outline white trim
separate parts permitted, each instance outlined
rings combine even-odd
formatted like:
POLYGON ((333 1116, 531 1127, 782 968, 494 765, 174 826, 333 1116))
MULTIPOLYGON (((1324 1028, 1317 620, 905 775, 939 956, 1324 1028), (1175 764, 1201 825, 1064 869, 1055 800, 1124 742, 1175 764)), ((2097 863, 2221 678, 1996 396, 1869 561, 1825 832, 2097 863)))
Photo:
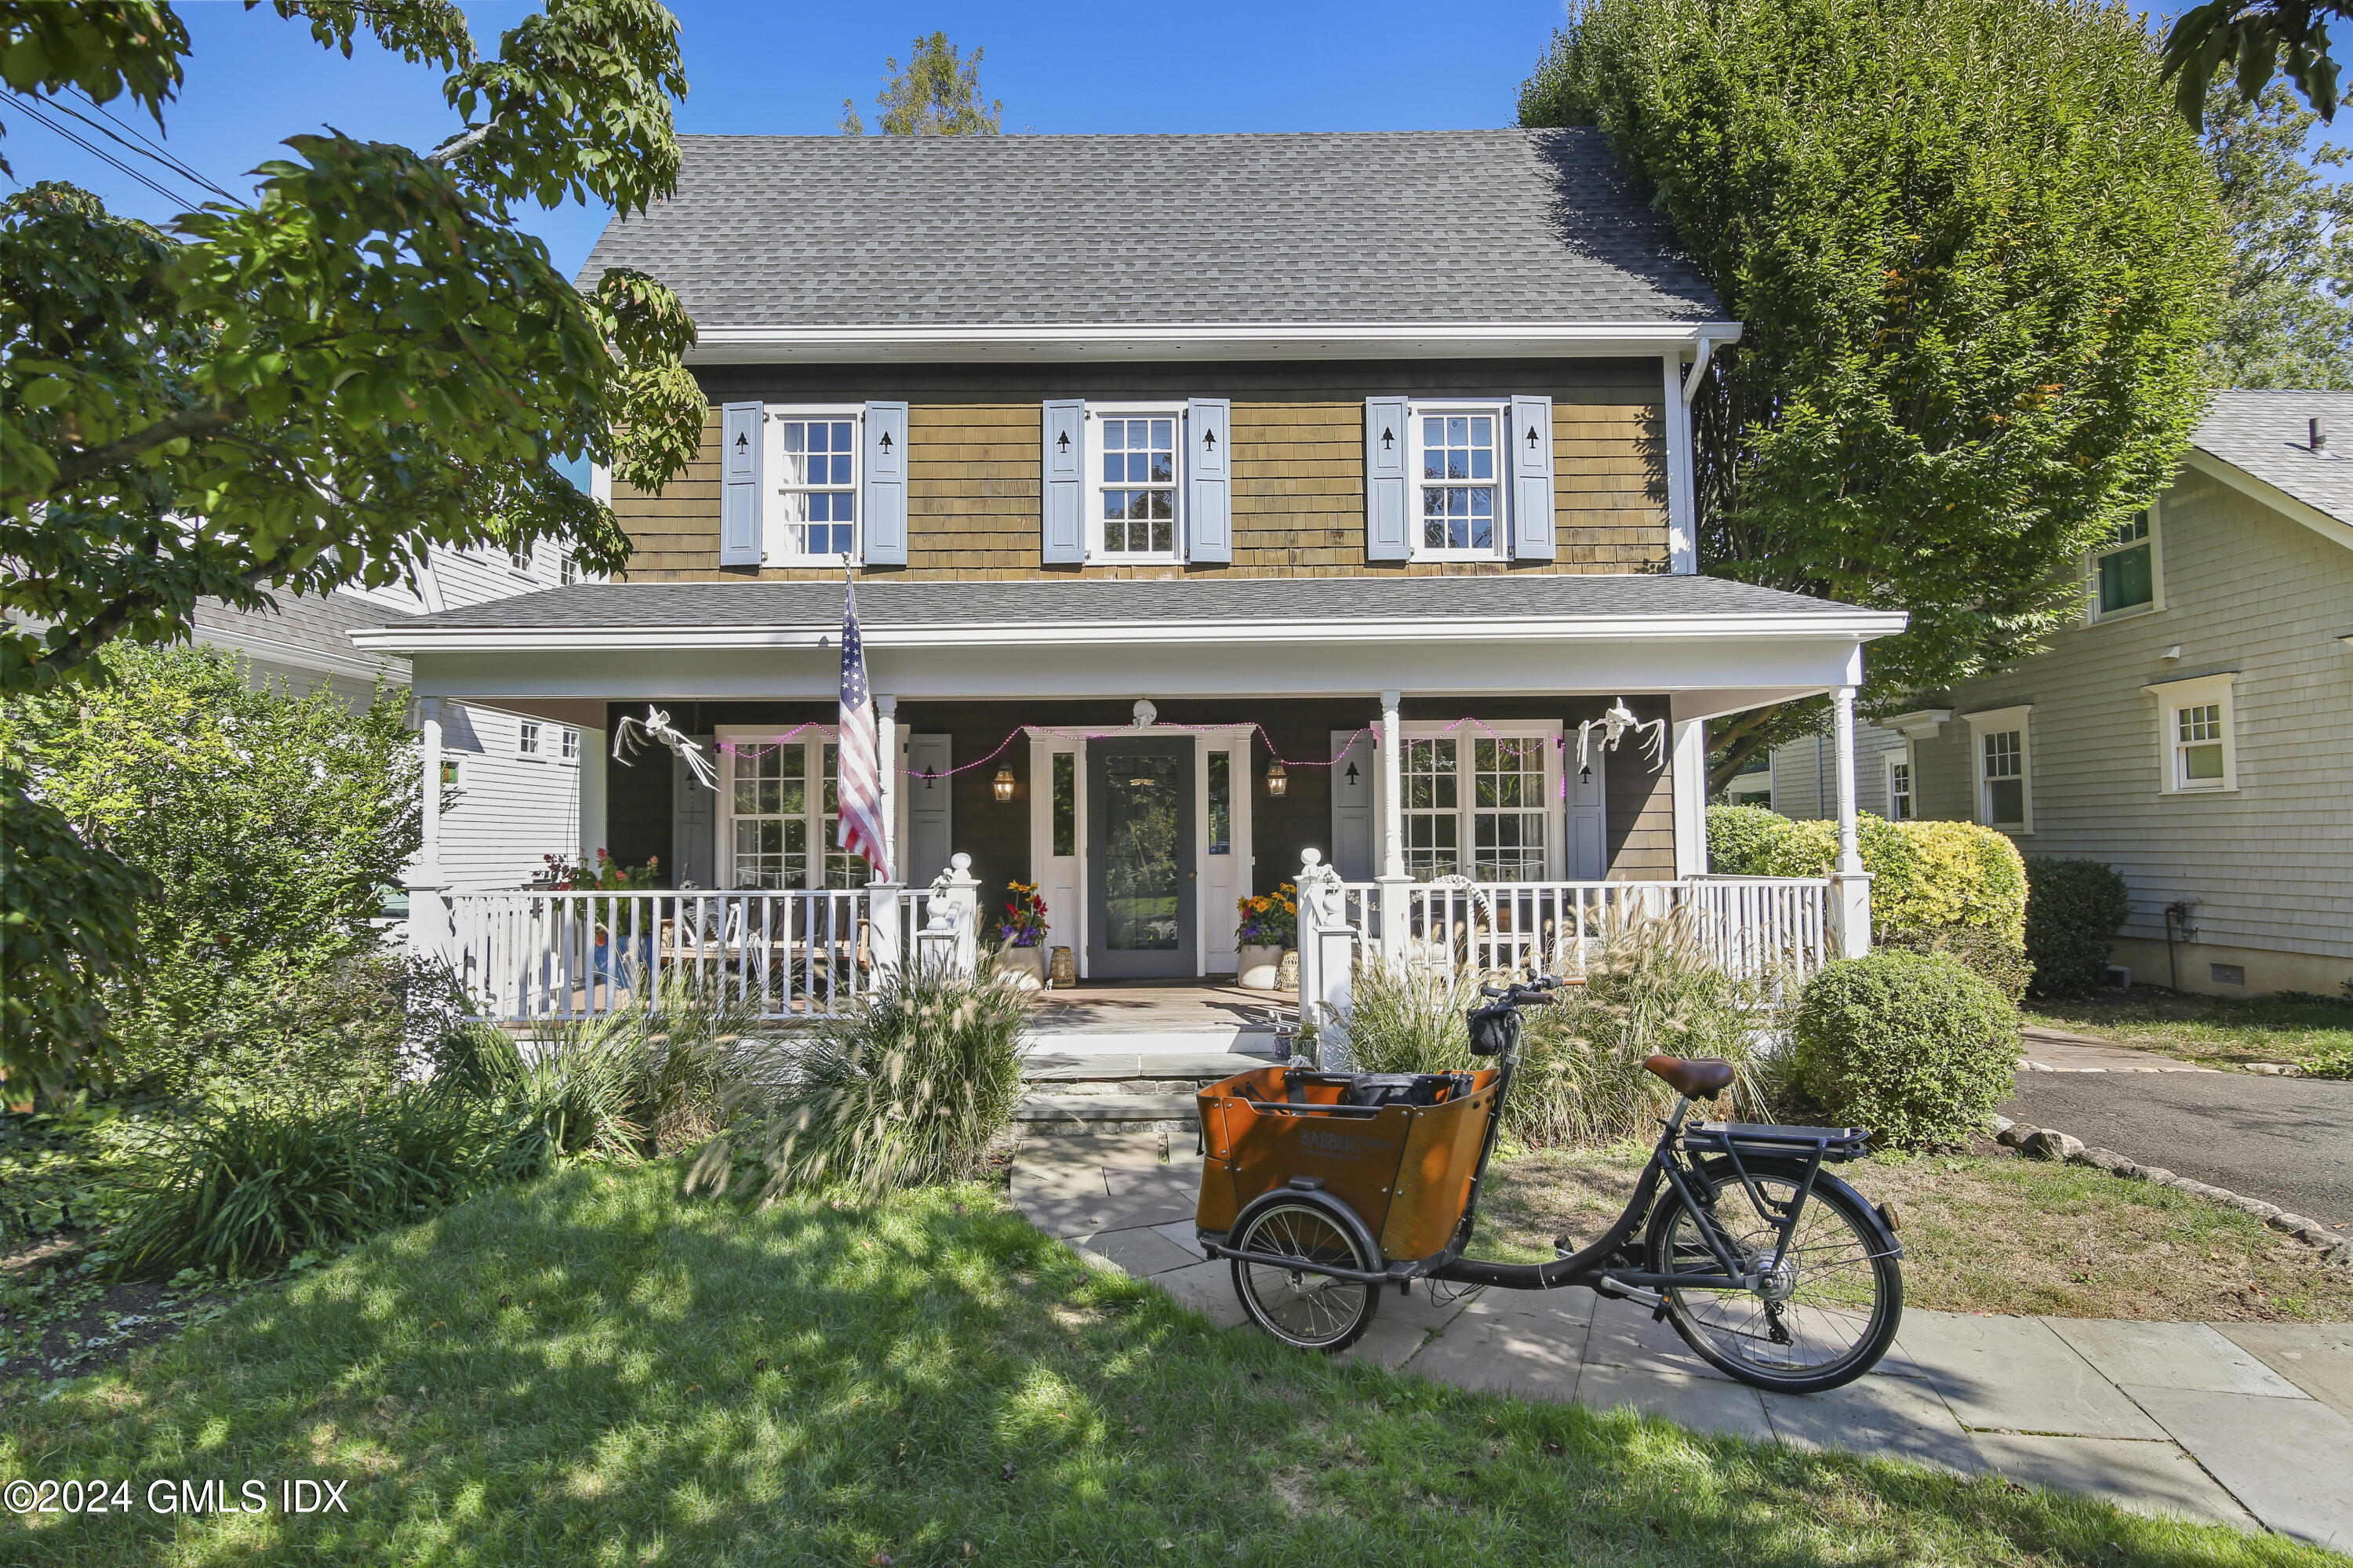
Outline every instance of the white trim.
POLYGON ((2266 504, 2285 516, 2347 547, 2353 548, 2353 523, 2336 517, 2299 499, 2230 462, 2194 446, 2188 454, 2187 466, 2266 504))
POLYGON ((2085 598, 2084 624, 2096 625, 2162 612, 2166 608, 2162 529, 2158 501, 2153 499, 2145 511, 2148 522, 2145 538, 2126 545, 2100 546, 2087 551, 2084 559, 2085 598), (2151 598, 2147 602, 2105 612, 2100 606, 2099 563, 2104 557, 2145 544, 2148 546, 2151 580, 2151 598))
POLYGON ((1883 803, 1885 807, 1884 820, 1894 821, 1917 820, 1918 800, 1918 775, 1911 740, 1906 739, 1899 751, 1882 754, 1883 803), (1894 770, 1900 767, 1905 770, 1906 788, 1903 794, 1912 809, 1905 817, 1898 818, 1893 810, 1898 794, 1894 788, 1894 770))
POLYGON ((1878 727, 1902 735, 1907 742, 1936 737, 1943 725, 1952 720, 1954 711, 1947 707, 1910 711, 1887 716, 1877 721, 1878 727))
POLYGON ((2234 684, 2238 672, 2230 672, 2147 684, 2142 689, 2157 702, 2159 794, 2189 797, 2231 793, 2237 791, 2234 684), (2178 768, 2177 717, 2179 709, 2210 705, 2218 706, 2223 773, 2219 784, 2191 784, 2184 782, 2178 768))
POLYGON ((865 404, 796 403, 764 403, 761 441, 782 443, 782 425, 793 422, 849 422, 851 472, 849 485, 792 486, 795 491, 847 492, 852 498, 853 550, 849 553, 788 553, 770 548, 772 534, 780 543, 788 525, 771 514, 786 487, 781 483, 783 452, 764 450, 760 514, 760 567, 829 567, 863 563, 866 521, 864 438, 865 404))
POLYGON ((2031 726, 2032 703, 1963 715, 1971 730, 1970 760, 1973 819, 1981 824, 2015 836, 2031 836, 2034 831, 2032 751, 2031 726), (1988 821, 1982 736, 2015 731, 2019 736, 2021 820, 2014 824, 1988 821))
MULTIPOLYGON (((1498 561, 1510 559, 1512 479, 1507 468, 1511 461, 1511 399, 1440 397, 1419 399, 1409 397, 1406 401, 1409 559, 1416 561, 1498 561), (1457 414, 1467 417, 1484 415, 1493 419, 1492 451, 1493 471, 1487 481, 1464 480, 1461 488, 1486 488, 1493 492, 1489 521, 1491 539, 1487 549, 1425 546, 1423 493, 1432 482, 1424 476, 1423 419, 1457 414)), ((1439 481, 1439 488, 1455 488, 1452 481, 1439 481)))
MULTIPOLYGON (((1460 619, 1384 619, 1270 620, 1250 624, 1253 640, 1308 639, 1323 641, 1588 641, 1629 639, 1710 641, 1784 638, 1867 640, 1901 633, 1908 619, 1901 612, 1848 611, 1779 615, 1609 616, 1465 621, 1460 619)), ((840 631, 837 622, 721 627, 690 624, 603 628, 389 627, 350 633, 355 646, 393 652, 447 652, 820 648, 840 631)), ((1136 622, 976 622, 921 627, 861 626, 869 648, 1231 644, 1237 632, 1231 620, 1136 622)))
MULTIPOLYGON (((1187 478, 1186 460, 1188 450, 1187 406, 1181 398, 1176 401, 1086 402, 1082 421, 1084 449, 1081 456, 1082 493, 1084 497, 1086 564, 1092 565, 1176 565, 1185 563, 1187 478), (1168 551, 1112 552, 1105 547, 1102 494, 1108 482, 1103 478, 1101 420, 1106 418, 1126 420, 1137 418, 1172 419, 1172 477, 1166 488, 1171 491, 1171 547, 1168 551)), ((1124 482, 1110 488, 1128 489, 1135 487, 1124 482)), ((1165 487, 1147 482, 1143 488, 1155 489, 1165 487)))
POLYGON ((1741 323, 1720 321, 1627 324, 1583 323, 1415 323, 1082 324, 796 325, 705 325, 685 357, 689 365, 761 364, 789 360, 830 362, 1182 359, 1512 357, 1516 356, 1647 356, 1740 339, 1741 323))
MULTIPOLYGON (((777 725, 720 725, 712 730, 712 748, 719 776, 717 796, 712 813, 714 835, 712 877, 714 887, 724 890, 735 889, 733 823, 738 819, 733 810, 736 755, 723 748, 725 742, 774 742, 778 733, 777 725)), ((823 748, 838 742, 838 725, 820 725, 807 727, 793 744, 804 748, 807 809, 801 814, 808 824, 809 834, 801 885, 805 888, 825 888, 825 862, 838 849, 824 833, 823 788, 824 784, 823 748)))
POLYGON ((1695 472, 1690 406, 1683 395, 1682 362, 1678 354, 1663 356, 1664 391, 1662 410, 1668 485, 1668 556, 1671 575, 1696 574, 1695 472))
MULTIPOLYGON (((1459 874, 1475 877, 1475 793, 1472 743, 1487 738, 1535 738, 1542 742, 1543 780, 1538 808, 1490 808, 1539 816, 1545 824, 1545 880, 1557 880, 1565 875, 1567 810, 1561 798, 1562 721, 1551 719, 1482 720, 1460 726, 1453 720, 1399 721, 1398 725, 1398 777, 1402 783, 1404 749, 1415 740, 1450 737, 1457 742, 1458 801, 1455 812, 1461 825, 1457 846, 1459 874)), ((1382 820, 1388 821, 1389 768, 1376 769, 1376 804, 1382 820)), ((1398 805, 1398 871, 1411 876, 1404 863, 1412 852, 1404 842, 1408 810, 1400 799, 1398 805)))

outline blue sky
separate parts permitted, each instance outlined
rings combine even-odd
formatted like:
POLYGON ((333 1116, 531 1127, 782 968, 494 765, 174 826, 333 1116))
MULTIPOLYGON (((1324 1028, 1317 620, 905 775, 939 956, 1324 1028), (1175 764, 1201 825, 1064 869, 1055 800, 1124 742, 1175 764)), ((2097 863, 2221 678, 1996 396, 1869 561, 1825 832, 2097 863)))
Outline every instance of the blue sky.
MULTIPOLYGON (((854 97, 871 126, 886 57, 904 58, 915 35, 943 28, 961 48, 984 47, 983 89, 1004 103, 1006 129, 1043 132, 1184 132, 1455 128, 1511 123, 1516 90, 1561 16, 1560 0, 1477 0, 1451 6, 1370 0, 1188 0, 1181 5, 899 5, 881 0, 853 5, 670 0, 680 19, 690 93, 678 116, 683 132, 832 133, 842 98, 854 97)), ((438 73, 362 45, 349 62, 313 45, 303 26, 227 3, 181 5, 195 45, 184 90, 165 117, 170 152, 199 173, 242 196, 248 169, 276 154, 282 137, 330 124, 354 136, 427 147, 456 126, 438 97, 438 73)), ((115 211, 161 222, 204 197, 134 158, 133 164, 185 191, 185 202, 169 202, 33 122, 0 96, 6 154, 20 182, 62 177, 99 193, 115 211)), ((527 217, 567 272, 584 261, 605 216, 573 208, 527 217)), ((483 0, 463 7, 484 50, 533 7, 526 0, 483 0)), ((112 111, 151 135, 153 124, 118 101, 112 111)))

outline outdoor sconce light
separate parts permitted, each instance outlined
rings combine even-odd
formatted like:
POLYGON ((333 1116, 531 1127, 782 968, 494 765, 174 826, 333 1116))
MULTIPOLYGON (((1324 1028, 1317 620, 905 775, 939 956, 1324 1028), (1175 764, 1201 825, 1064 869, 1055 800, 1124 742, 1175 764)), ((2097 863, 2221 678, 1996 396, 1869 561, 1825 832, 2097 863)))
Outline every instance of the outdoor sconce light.
POLYGON ((1014 798, 1016 787, 1015 777, 1008 765, 1000 767, 994 779, 992 787, 995 798, 1000 803, 1010 802, 1014 798))
POLYGON ((1280 759, 1271 761, 1265 774, 1266 789, 1269 797, 1279 799, 1285 796, 1287 789, 1287 769, 1280 759))

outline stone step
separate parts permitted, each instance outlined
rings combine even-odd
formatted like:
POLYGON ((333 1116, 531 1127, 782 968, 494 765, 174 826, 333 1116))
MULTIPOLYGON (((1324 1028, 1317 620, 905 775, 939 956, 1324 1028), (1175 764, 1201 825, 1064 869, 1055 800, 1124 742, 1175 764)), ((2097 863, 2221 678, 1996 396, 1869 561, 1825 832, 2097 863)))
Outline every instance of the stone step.
POLYGON ((1015 1111, 1015 1120, 1030 1123, 1180 1123, 1189 1126, 1198 1120, 1195 1097, 1188 1093, 1155 1092, 1149 1093, 1032 1094, 1015 1111))
POLYGON ((1213 1082, 1260 1068, 1282 1059, 1269 1053, 1241 1053, 1217 1049, 1135 1051, 1102 1049, 1102 1041, 1091 1041, 1085 1049, 1034 1048, 1024 1055, 1023 1078, 1033 1082, 1113 1083, 1130 1080, 1213 1082))

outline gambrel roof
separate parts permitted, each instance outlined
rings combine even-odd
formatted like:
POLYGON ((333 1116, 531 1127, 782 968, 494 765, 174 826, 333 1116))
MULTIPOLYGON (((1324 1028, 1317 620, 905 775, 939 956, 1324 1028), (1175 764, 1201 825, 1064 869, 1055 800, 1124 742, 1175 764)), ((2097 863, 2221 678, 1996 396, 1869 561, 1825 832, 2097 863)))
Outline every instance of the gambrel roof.
POLYGON ((2195 449, 2236 469, 2270 488, 2348 526, 2353 526, 2353 392, 2306 390, 2221 391, 2192 439, 2195 449), (2311 445, 2311 419, 2322 419, 2327 441, 2318 450, 2311 445))
POLYGON ((1196 324, 1664 324, 1722 321, 1723 307, 1594 130, 1500 130, 1349 133, 942 137, 685 136, 678 194, 642 215, 610 224, 580 275, 585 287, 612 265, 639 269, 675 289, 702 329, 1196 324))

